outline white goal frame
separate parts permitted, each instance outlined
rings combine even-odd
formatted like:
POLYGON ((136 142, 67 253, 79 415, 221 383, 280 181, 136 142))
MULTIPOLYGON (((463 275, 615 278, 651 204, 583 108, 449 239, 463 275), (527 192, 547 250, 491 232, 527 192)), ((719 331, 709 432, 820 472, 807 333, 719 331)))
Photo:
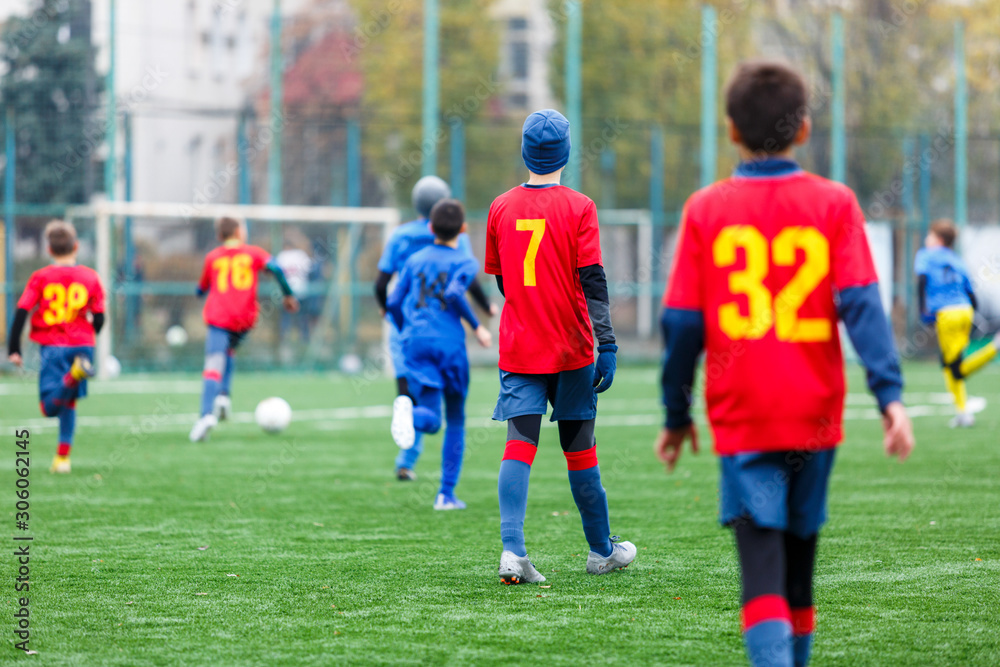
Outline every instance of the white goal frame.
MULTIPOLYGON (((93 218, 95 222, 96 248, 96 270, 110 297, 113 283, 112 248, 113 226, 122 225, 125 217, 209 220, 224 216, 254 221, 305 224, 312 223, 362 223, 382 225, 382 242, 384 246, 392 232, 400 223, 401 217, 399 209, 384 207, 345 207, 215 204, 201 205, 172 203, 109 201, 105 200, 86 206, 74 207, 67 211, 67 219, 93 218)), ((96 353, 99 377, 106 377, 107 364, 103 363, 111 354, 113 346, 113 326, 108 323, 97 340, 96 353)))

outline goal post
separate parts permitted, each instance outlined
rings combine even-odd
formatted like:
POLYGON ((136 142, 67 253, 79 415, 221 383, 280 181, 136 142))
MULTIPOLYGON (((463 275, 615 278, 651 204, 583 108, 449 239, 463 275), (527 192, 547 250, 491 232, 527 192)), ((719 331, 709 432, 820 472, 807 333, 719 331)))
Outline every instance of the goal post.
MULTIPOLYGON (((324 262, 322 279, 310 284, 310 298, 320 312, 314 312, 316 334, 326 337, 331 311, 340 313, 338 295, 348 300, 351 317, 355 317, 363 291, 359 274, 375 262, 367 261, 359 268, 358 257, 378 255, 400 220, 400 212, 394 208, 213 204, 201 205, 177 203, 103 201, 69 210, 66 217, 71 220, 92 219, 94 227, 96 268, 108 294, 109 323, 98 338, 96 354, 100 375, 107 372, 107 361, 120 347, 115 339, 116 330, 136 334, 138 327, 117 322, 119 301, 131 297, 137 305, 145 298, 189 297, 190 287, 200 277, 200 263, 206 252, 216 245, 211 232, 212 221, 225 215, 251 222, 256 230, 260 224, 267 224, 279 234, 269 234, 270 244, 251 237, 251 242, 267 247, 282 239, 287 243, 292 229, 304 240, 300 243, 324 256, 315 260, 324 262), (130 251, 122 248, 131 242, 133 230, 141 230, 145 253, 156 257, 159 275, 145 275, 143 281, 130 282, 132 267, 123 265, 122 256, 128 257, 130 251), (179 274, 182 262, 187 268, 198 267, 197 274, 179 274), (126 241, 125 228, 130 230, 126 241)), ((186 301, 184 305, 171 304, 163 325, 178 324, 177 319, 192 320, 192 304, 186 301)), ((322 346, 317 336, 306 348, 305 356, 316 355, 322 346)), ((170 368, 186 367, 167 360, 159 365, 170 368)), ((150 369, 149 359, 141 359, 140 367, 150 369)), ((379 322, 379 345, 385 333, 379 322)), ((276 257, 282 247, 269 247, 276 257)), ((195 357, 196 351, 191 349, 187 357, 195 357)))

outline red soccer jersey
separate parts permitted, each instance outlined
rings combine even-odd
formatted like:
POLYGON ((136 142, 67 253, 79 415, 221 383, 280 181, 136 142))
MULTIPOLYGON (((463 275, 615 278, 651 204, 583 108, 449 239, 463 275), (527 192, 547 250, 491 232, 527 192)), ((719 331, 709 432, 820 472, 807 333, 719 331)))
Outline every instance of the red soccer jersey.
POLYGON ((98 275, 92 268, 76 265, 51 265, 33 273, 16 307, 30 311, 38 306, 31 318, 30 339, 41 345, 73 347, 78 346, 94 346, 95 334, 89 313, 104 313, 104 292, 98 275))
POLYGON ((834 292, 878 282, 864 227, 864 216, 853 193, 847 187, 801 171, 773 177, 733 177, 695 193, 686 204, 672 272, 664 298, 664 307, 700 311, 704 316, 706 357, 706 401, 717 453, 830 448, 841 442, 845 382, 834 292))
POLYGON ((501 318, 499 342, 500 368, 508 372, 542 374, 579 369, 593 362, 593 337, 586 301, 579 278, 578 268, 602 263, 596 204, 587 197, 565 186, 529 187, 522 185, 499 196, 490 207, 485 256, 485 272, 504 277, 505 302, 501 318))
POLYGON ((259 271, 263 269, 272 257, 268 252, 257 246, 233 243, 226 243, 207 254, 199 286, 200 290, 208 293, 203 313, 206 324, 231 331, 245 332, 254 326, 258 314, 257 291, 259 271))

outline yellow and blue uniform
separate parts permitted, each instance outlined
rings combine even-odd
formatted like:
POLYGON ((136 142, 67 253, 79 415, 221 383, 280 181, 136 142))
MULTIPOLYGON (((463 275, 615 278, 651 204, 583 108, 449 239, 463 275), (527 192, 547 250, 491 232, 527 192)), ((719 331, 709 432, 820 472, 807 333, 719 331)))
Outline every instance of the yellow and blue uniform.
POLYGON ((444 402, 446 428, 442 450, 442 473, 440 493, 451 499, 460 473, 464 451, 464 407, 469 385, 469 364, 465 344, 466 332, 460 320, 466 319, 473 328, 480 326, 464 294, 478 271, 478 262, 464 249, 435 244, 425 248, 412 255, 403 266, 398 283, 387 301, 387 311, 399 333, 409 389, 414 401, 413 419, 415 431, 422 433, 436 433, 441 427, 441 409, 444 402))
POLYGON ((967 397, 964 379, 984 367, 997 355, 997 347, 993 342, 973 354, 964 356, 969 343, 977 301, 967 269, 959 256, 951 249, 946 247, 922 248, 916 255, 914 271, 918 275, 920 307, 924 323, 935 325, 947 387, 954 397, 957 410, 961 413, 965 412, 967 397))

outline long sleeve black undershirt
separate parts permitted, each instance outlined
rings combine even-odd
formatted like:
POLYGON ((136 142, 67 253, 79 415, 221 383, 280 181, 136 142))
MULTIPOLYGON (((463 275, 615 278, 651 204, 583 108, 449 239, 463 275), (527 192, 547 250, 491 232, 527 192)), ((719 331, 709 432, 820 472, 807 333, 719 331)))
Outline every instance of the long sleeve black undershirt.
MULTIPOLYGON (((8 356, 14 354, 21 354, 21 339, 24 328, 28 318, 29 312, 23 308, 17 308, 8 337, 8 356)), ((105 322, 105 317, 104 313, 93 313, 92 318, 92 324, 95 334, 99 334, 105 322)))

